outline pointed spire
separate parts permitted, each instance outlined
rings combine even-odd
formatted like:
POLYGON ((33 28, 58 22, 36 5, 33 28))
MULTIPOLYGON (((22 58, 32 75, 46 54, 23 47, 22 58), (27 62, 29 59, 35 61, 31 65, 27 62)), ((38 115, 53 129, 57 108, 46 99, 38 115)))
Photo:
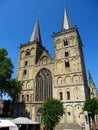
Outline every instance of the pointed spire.
POLYGON ((94 98, 97 98, 97 90, 94 82, 90 73, 91 72, 88 72, 89 78, 90 91, 90 97, 92 98, 96 97, 94 98))
POLYGON ((39 41, 41 44, 41 37, 40 33, 39 22, 37 18, 34 28, 34 29, 31 36, 30 41, 30 42, 35 41, 39 41))
POLYGON ((89 81, 89 83, 93 85, 93 87, 97 88, 96 87, 92 77, 91 73, 88 71, 89 81))
POLYGON ((65 30, 72 28, 72 25, 68 16, 66 8, 64 6, 64 13, 62 25, 62 31, 65 30))

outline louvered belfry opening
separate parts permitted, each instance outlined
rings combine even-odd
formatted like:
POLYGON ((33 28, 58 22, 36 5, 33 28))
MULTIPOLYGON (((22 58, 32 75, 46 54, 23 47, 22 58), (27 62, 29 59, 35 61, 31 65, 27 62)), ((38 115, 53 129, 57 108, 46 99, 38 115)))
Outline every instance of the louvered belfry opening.
POLYGON ((44 68, 40 70, 36 76, 36 82, 35 97, 35 101, 43 101, 48 98, 52 98, 52 77, 51 73, 48 69, 44 68))

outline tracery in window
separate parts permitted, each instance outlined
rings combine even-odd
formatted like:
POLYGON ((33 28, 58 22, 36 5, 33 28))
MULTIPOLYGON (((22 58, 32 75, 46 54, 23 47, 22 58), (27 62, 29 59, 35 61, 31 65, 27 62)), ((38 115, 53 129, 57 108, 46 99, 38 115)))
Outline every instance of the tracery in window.
POLYGON ((42 101, 48 98, 51 98, 52 96, 52 77, 51 73, 48 69, 44 68, 40 70, 36 76, 36 88, 35 92, 36 90, 35 95, 35 101, 42 101))

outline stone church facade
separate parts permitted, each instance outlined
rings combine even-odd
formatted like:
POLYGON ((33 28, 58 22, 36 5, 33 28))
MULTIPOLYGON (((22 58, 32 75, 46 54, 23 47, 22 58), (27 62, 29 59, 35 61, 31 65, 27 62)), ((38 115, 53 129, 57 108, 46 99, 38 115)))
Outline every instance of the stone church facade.
POLYGON ((20 102, 24 101, 25 103, 26 109, 30 114, 30 118, 34 121, 40 121, 40 119, 41 107, 44 100, 48 98, 53 98, 51 97, 61 100, 64 104, 64 105, 66 112, 63 116, 61 122, 62 123, 69 123, 67 124, 73 123, 80 124, 84 123, 84 117, 82 109, 84 101, 89 97, 89 89, 87 79, 85 66, 83 52, 82 47, 82 43, 77 27, 73 27, 69 19, 69 18, 65 8, 64 10, 64 14, 62 27, 60 32, 54 33, 53 32, 54 46, 54 59, 52 59, 45 47, 43 47, 41 39, 40 30, 38 19, 37 19, 35 24, 34 29, 29 42, 25 44, 21 44, 20 46, 20 50, 18 63, 17 74, 17 79, 23 81, 23 88, 22 93, 21 93, 19 98, 20 102))

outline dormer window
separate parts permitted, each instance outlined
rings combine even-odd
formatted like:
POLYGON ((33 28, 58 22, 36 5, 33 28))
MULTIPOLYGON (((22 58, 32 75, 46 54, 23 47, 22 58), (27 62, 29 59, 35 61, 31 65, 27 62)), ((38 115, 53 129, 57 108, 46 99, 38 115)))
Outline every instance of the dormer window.
POLYGON ((64 46, 67 46, 68 44, 67 40, 63 40, 64 44, 64 46))

